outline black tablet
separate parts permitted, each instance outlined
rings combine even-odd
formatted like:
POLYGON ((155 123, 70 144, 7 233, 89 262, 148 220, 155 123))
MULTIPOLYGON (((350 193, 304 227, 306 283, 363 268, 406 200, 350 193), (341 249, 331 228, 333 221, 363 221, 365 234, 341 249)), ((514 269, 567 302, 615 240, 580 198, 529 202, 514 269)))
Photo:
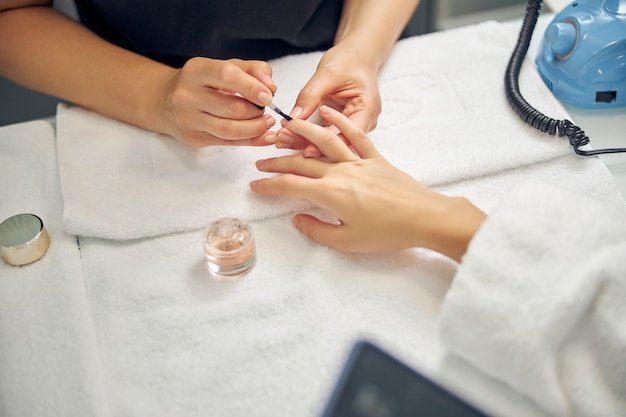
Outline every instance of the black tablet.
POLYGON ((486 415, 447 390, 435 383, 369 342, 362 341, 355 344, 322 417, 486 417, 486 415))

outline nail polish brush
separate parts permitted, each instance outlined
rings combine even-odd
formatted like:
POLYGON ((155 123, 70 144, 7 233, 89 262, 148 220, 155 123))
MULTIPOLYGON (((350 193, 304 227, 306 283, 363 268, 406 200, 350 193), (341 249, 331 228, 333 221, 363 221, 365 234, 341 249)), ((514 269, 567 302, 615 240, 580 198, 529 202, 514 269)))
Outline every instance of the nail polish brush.
POLYGON ((290 121, 293 119, 289 115, 284 112, 272 102, 267 106, 282 117, 288 121, 290 121))

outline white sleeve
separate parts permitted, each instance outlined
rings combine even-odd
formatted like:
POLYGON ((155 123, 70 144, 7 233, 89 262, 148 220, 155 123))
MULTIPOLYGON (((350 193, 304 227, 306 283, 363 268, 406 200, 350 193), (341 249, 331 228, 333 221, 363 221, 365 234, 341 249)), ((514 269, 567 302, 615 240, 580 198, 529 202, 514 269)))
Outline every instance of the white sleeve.
POLYGON ((441 339, 447 350, 463 358, 485 373, 506 383, 514 389, 529 397, 546 410, 560 416, 626 416, 626 211, 621 207, 615 207, 538 182, 520 185, 496 206, 471 243, 444 302, 440 326, 441 339))

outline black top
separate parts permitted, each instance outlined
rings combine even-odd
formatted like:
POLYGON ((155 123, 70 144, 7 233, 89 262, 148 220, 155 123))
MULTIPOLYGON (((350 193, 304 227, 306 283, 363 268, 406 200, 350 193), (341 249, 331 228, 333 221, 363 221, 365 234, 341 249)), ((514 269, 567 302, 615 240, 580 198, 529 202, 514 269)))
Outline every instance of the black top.
POLYGON ((105 39, 124 48, 175 67, 180 67, 191 57, 200 56, 222 59, 236 58, 266 60, 290 54, 318 50, 325 50, 331 46, 339 21, 344 0, 126 0, 75 0, 82 23, 105 39))

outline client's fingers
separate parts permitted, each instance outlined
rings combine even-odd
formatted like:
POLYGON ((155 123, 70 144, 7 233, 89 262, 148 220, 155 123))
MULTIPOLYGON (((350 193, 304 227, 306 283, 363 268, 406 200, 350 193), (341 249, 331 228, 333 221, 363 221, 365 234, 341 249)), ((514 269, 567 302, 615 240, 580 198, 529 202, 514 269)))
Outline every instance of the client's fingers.
POLYGON ((322 221, 313 216, 306 214, 299 214, 293 217, 292 224, 309 239, 323 245, 343 250, 344 243, 341 235, 343 234, 343 225, 338 225, 330 224, 322 221))
POLYGON ((336 126, 338 129, 349 142, 349 143, 362 158, 372 158, 380 155, 364 131, 353 121, 343 114, 327 106, 322 106, 320 109, 320 115, 332 125, 336 126))
POLYGON ((325 162, 315 159, 305 157, 303 154, 297 154, 286 156, 266 159, 257 161, 256 164, 257 169, 263 172, 282 173, 289 173, 311 178, 320 178, 325 174, 328 168, 327 164, 325 162))
POLYGON ((296 175, 288 174, 284 174, 276 177, 256 180, 249 183, 251 190, 260 194, 269 195, 283 195, 295 198, 307 199, 314 202, 316 198, 316 191, 315 179, 308 178, 296 175))
POLYGON ((287 127, 294 133, 304 137, 314 144, 325 157, 332 162, 343 162, 347 161, 358 160, 359 158, 344 142, 339 136, 327 128, 304 121, 295 119, 290 121, 287 127))

